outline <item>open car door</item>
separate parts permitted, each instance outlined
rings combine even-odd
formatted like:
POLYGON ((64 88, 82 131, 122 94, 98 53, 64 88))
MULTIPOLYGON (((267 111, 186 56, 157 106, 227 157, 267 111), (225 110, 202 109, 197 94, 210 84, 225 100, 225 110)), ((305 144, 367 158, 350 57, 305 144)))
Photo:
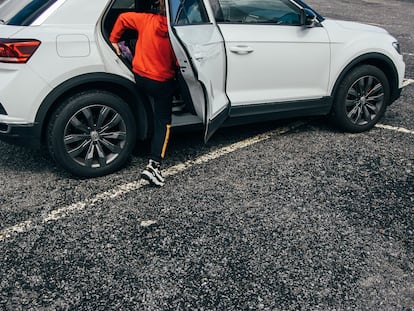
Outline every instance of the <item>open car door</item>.
POLYGON ((181 72, 188 86, 194 105, 195 110, 197 114, 203 121, 205 126, 204 141, 206 142, 228 117, 230 110, 230 104, 225 91, 226 81, 226 58, 223 38, 215 22, 210 8, 205 6, 203 0, 169 0, 167 6, 168 16, 170 23, 170 38, 179 63, 181 72))

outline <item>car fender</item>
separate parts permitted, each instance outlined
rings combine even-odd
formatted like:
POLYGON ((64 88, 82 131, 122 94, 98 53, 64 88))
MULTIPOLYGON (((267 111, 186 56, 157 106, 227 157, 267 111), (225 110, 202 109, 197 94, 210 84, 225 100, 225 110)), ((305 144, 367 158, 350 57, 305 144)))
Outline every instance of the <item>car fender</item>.
POLYGON ((391 90, 391 97, 394 101, 399 95, 399 83, 398 72, 395 65, 390 58, 383 54, 374 52, 363 54, 349 61, 345 67, 333 78, 333 83, 330 89, 330 93, 333 98, 336 93, 338 87, 341 82, 348 72, 349 72, 354 68, 362 64, 370 64, 375 66, 382 70, 386 74, 389 79, 391 90))
POLYGON ((389 78, 393 94, 397 92, 401 85, 404 76, 405 66, 402 56, 393 48, 393 42, 398 41, 381 28, 357 23, 344 22, 329 20, 325 20, 323 26, 327 29, 331 44, 331 77, 328 92, 334 96, 337 86, 345 75, 356 66, 363 63, 375 65, 385 72, 389 78))
POLYGON ((40 132, 37 137, 43 137, 50 117, 53 112, 64 99, 78 92, 82 92, 92 89, 100 89, 110 91, 124 99, 130 106, 134 114, 137 121, 137 138, 142 140, 147 138, 152 118, 149 117, 152 112, 148 98, 137 92, 134 82, 126 78, 117 75, 106 73, 90 73, 80 75, 72 78, 62 83, 53 89, 45 98, 42 102, 35 117, 35 123, 40 132))

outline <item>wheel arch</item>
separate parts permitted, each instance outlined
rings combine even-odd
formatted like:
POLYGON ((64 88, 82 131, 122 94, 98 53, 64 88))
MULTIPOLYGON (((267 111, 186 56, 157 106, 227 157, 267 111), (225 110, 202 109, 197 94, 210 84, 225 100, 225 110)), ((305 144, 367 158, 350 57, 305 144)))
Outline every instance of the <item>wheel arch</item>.
POLYGON ((92 90, 101 90, 111 92, 120 97, 129 105, 134 114, 137 126, 137 139, 143 140, 147 138, 151 124, 148 123, 153 119, 149 117, 152 112, 148 98, 137 92, 135 86, 134 82, 122 77, 116 75, 104 73, 91 73, 78 76, 66 81, 55 88, 43 101, 36 115, 35 122, 38 126, 39 136, 43 144, 44 142, 48 123, 54 112, 59 106, 61 102, 72 95, 83 91, 92 90))
POLYGON ((370 53, 359 56, 355 59, 346 66, 339 75, 335 83, 331 94, 332 98, 335 98, 335 95, 341 82, 348 73, 355 68, 361 65, 372 65, 378 68, 383 71, 385 75, 389 78, 390 90, 391 102, 392 102, 399 97, 399 83, 398 72, 393 62, 390 58, 383 54, 379 53, 370 53))

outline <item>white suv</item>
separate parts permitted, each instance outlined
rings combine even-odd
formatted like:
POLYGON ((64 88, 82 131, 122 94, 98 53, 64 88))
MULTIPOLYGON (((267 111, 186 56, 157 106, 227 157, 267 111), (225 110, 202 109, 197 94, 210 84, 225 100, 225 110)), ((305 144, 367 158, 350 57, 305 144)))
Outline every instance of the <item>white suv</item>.
MULTIPOLYGON (((314 115, 331 115, 338 126, 345 131, 358 132, 368 130, 383 116, 387 106, 399 97, 402 88, 405 68, 398 41, 381 28, 350 22, 325 19, 300 0, 167 0, 170 36, 180 67, 177 77, 177 93, 174 100, 173 127, 200 125, 205 127, 205 141, 221 124, 230 125, 274 119, 314 115)), ((137 140, 146 140, 152 133, 151 100, 136 91, 130 65, 129 51, 133 52, 137 33, 126 32, 123 38, 125 55, 119 58, 111 47, 108 37, 117 16, 124 11, 150 11, 153 7, 153 0, 0 0, 0 135, 3 140, 40 146, 45 143, 53 157, 63 168, 76 175, 92 177, 114 172, 126 163, 137 140)))

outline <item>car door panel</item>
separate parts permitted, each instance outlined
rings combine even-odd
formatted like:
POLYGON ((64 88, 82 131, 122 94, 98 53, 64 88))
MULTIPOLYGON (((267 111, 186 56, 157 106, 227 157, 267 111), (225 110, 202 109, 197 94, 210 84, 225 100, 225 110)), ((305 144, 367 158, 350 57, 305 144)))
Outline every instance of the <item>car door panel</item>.
POLYGON ((318 27, 307 29, 301 26, 266 25, 244 24, 218 24, 226 43, 228 65, 227 80, 227 93, 232 105, 243 105, 270 102, 280 102, 320 98, 326 96, 328 87, 330 62, 330 53, 329 38, 324 28, 318 27))
POLYGON ((215 25, 182 26, 174 27, 179 38, 183 41, 186 48, 191 57, 191 61, 196 70, 198 78, 203 84, 207 92, 213 118, 224 109, 223 103, 228 101, 225 92, 225 72, 226 64, 224 44, 220 33, 215 25))
POLYGON ((191 71, 195 79, 199 82, 199 86, 188 84, 195 108, 199 116, 202 115, 205 126, 205 133, 204 138, 206 142, 214 132, 229 115, 230 105, 225 90, 226 68, 226 63, 225 50, 223 38, 216 24, 204 21, 201 23, 197 20, 204 12, 197 14, 193 13, 203 4, 201 0, 190 0, 184 1, 174 0, 170 0, 170 5, 172 9, 172 13, 170 17, 171 23, 171 34, 173 47, 176 52, 178 61, 181 67, 191 71), (200 90, 202 89, 206 100, 200 103, 200 90))

